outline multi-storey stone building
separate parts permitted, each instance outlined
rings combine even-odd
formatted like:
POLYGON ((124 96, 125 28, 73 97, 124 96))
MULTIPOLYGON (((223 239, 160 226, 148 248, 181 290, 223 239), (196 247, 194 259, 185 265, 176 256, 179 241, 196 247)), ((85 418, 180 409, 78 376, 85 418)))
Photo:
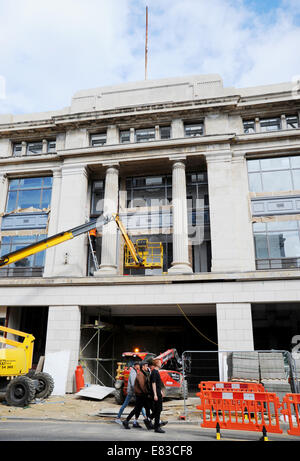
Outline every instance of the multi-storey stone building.
POLYGON ((95 361, 98 367, 106 366, 106 372, 112 374, 121 352, 136 346, 157 353, 174 346, 180 353, 186 350, 217 350, 290 349, 292 337, 300 333, 300 161, 299 94, 292 83, 240 89, 224 87, 218 74, 140 82, 77 92, 68 108, 46 113, 0 116, 0 234, 2 255, 43 238, 71 228, 102 215, 103 211, 118 212, 133 241, 141 237, 163 244, 163 267, 159 269, 131 269, 124 264, 124 245, 114 221, 98 231, 95 244, 99 267, 94 265, 87 234, 9 266, 0 269, 0 322, 33 334, 36 338, 35 359, 59 351, 71 351, 67 392, 73 391, 73 379, 81 348, 89 358, 102 358, 108 362, 95 361), (98 343, 92 347, 92 338, 96 332, 98 343), (192 328, 187 317, 203 335, 192 328), (110 357, 116 361, 108 365, 110 357))

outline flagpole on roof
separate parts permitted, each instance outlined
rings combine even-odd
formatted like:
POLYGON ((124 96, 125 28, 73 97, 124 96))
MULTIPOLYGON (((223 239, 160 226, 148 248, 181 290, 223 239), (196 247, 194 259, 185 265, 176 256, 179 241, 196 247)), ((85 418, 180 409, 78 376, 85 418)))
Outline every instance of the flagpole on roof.
POLYGON ((146 6, 146 29, 145 46, 145 80, 147 80, 147 75, 148 71, 147 66, 148 68, 148 6, 146 6))

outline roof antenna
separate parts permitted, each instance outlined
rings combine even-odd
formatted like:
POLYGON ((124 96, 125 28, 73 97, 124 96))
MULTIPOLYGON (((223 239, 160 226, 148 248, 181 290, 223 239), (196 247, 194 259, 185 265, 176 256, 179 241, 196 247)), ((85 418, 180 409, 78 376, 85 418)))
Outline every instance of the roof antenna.
POLYGON ((147 70, 148 60, 148 6, 146 6, 146 30, 145 47, 145 80, 147 80, 147 74, 148 68, 147 70))

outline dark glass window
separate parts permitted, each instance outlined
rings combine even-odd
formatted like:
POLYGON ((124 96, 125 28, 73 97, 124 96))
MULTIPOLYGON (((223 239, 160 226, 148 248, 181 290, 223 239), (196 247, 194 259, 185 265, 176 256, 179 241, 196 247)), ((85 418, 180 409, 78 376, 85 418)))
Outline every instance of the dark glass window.
POLYGON ((286 116, 287 128, 290 129, 295 129, 299 128, 299 125, 298 116, 286 116))
POLYGON ((187 174, 187 196, 188 218, 188 226, 189 242, 192 248, 192 254, 193 268, 194 272, 209 272, 211 269, 211 252, 210 243, 211 239, 210 232, 209 205, 208 191, 207 172, 195 172, 187 174))
POLYGON ((273 131, 280 130, 281 128, 281 121, 280 117, 275 117, 277 118, 261 119, 260 122, 260 128, 262 132, 273 131))
POLYGON ((102 146, 102 145, 106 144, 106 139, 107 137, 105 132, 97 134, 95 134, 91 135, 91 145, 94 147, 102 146))
POLYGON ((244 131, 244 133, 248 134, 256 132, 255 131, 255 124, 254 120, 249 120, 247 121, 243 121, 244 131))
POLYGON ((200 123, 185 123, 184 126, 184 132, 186 137, 193 137, 202 136, 204 133, 204 127, 202 122, 198 122, 200 123))
POLYGON ((155 128, 147 128, 143 129, 137 129, 135 132, 135 138, 136 142, 147 142, 155 139, 155 128))
POLYGON ((22 148, 22 144, 20 143, 15 143, 13 146, 13 155, 16 156, 21 156, 22 148))
POLYGON ((105 185, 104 180, 97 180, 92 183, 92 190, 91 211, 91 216, 99 215, 102 214, 103 210, 104 198, 104 191, 105 185))
POLYGON ((129 143, 130 141, 130 130, 123 130, 121 131, 120 132, 120 142, 123 143, 129 143))
POLYGON ((151 176, 147 177, 141 177, 129 178, 126 180, 127 196, 127 208, 146 207, 166 205, 170 204, 172 197, 171 177, 163 176, 151 176))
POLYGON ((170 139, 171 137, 171 127, 169 126, 164 126, 160 127, 160 138, 163 139, 170 139))

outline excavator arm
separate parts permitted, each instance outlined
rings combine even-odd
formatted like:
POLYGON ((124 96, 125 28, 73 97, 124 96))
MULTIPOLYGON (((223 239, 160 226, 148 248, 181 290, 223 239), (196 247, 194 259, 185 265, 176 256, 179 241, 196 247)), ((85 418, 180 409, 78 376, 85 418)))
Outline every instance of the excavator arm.
POLYGON ((178 368, 179 369, 183 368, 182 367, 182 361, 176 349, 170 349, 166 351, 157 356, 156 359, 160 359, 163 365, 168 362, 168 361, 173 359, 175 361, 178 368))
POLYGON ((114 220, 118 226, 129 250, 131 256, 137 265, 142 265, 143 261, 137 253, 134 245, 131 241, 122 222, 117 214, 114 214, 109 218, 105 216, 102 222, 94 220, 61 233, 51 236, 36 243, 22 248, 8 254, 0 256, 0 268, 8 265, 42 251, 74 238, 82 234, 103 226, 112 220, 114 220))

